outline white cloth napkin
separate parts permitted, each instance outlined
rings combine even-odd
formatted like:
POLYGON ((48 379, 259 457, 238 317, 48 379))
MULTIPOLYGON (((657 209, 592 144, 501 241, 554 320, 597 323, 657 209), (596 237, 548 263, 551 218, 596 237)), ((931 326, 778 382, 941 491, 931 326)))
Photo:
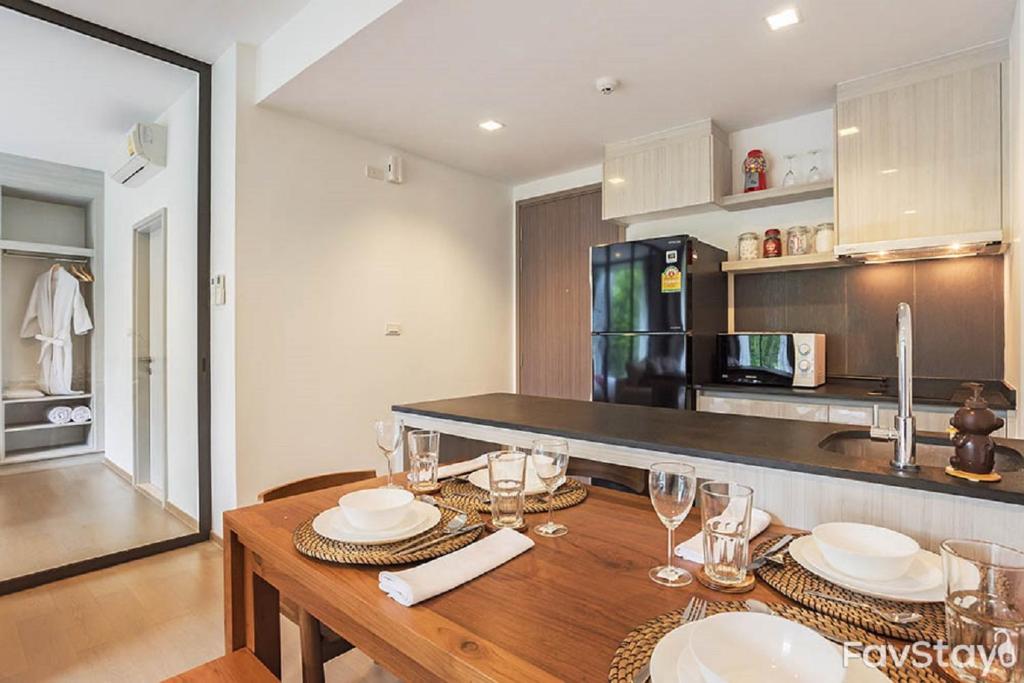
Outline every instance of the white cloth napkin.
POLYGON ((484 454, 470 460, 451 464, 438 467, 437 473, 438 479, 442 478, 458 476, 483 468, 487 466, 487 455, 484 454))
POLYGON ((384 571, 379 573, 379 588, 403 606, 411 606, 452 589, 488 572, 533 547, 534 543, 527 535, 511 529, 504 529, 461 549, 411 569, 395 572, 384 571))
MULTIPOLYGON (((686 541, 677 545, 675 549, 675 555, 686 560, 698 563, 704 563, 703 530, 686 541)), ((767 512, 753 507, 751 514, 751 527, 750 540, 766 530, 772 520, 767 512)))
POLYGON ((52 406, 47 412, 47 417, 48 421, 54 424, 65 424, 71 422, 73 410, 67 406, 52 406))
POLYGON ((92 418, 91 409, 87 406, 77 406, 72 410, 71 421, 75 423, 83 423, 90 422, 92 418))

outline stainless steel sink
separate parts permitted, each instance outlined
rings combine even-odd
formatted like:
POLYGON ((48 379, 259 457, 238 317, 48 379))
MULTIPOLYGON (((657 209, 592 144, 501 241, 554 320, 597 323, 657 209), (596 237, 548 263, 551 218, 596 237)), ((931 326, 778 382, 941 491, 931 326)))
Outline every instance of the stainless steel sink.
MULTIPOLYGON (((893 442, 871 440, 868 431, 850 430, 834 432, 819 443, 820 448, 829 452, 887 463, 893 458, 893 442)), ((954 447, 949 441, 939 436, 931 436, 919 433, 916 438, 916 461, 919 466, 945 468, 954 452, 954 447)), ((1002 446, 997 446, 994 472, 1015 472, 1024 470, 1024 457, 1018 451, 1002 446)))

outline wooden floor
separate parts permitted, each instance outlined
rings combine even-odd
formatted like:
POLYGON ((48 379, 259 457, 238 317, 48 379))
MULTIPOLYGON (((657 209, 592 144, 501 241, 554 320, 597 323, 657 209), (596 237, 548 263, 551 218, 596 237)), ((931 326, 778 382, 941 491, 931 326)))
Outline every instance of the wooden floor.
MULTIPOLYGON (((153 682, 186 670, 223 654, 223 582, 221 549, 212 543, 205 543, 0 598, 0 683, 39 681, 153 682)), ((332 661, 327 668, 330 683, 393 683, 396 679, 374 665, 361 653, 355 650, 332 661)), ((282 619, 283 681, 294 683, 301 681, 297 627, 282 619)))
POLYGON ((87 463, 29 471, 0 476, 0 568, 0 579, 6 579, 137 546, 190 533, 191 529, 183 522, 162 509, 158 503, 137 491, 126 481, 100 462, 87 463))

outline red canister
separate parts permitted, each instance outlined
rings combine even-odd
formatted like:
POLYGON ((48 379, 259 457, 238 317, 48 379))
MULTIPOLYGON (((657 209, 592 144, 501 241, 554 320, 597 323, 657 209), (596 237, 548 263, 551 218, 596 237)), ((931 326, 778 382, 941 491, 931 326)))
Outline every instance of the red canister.
POLYGON ((782 243, 780 235, 780 230, 775 228, 766 230, 763 242, 763 257, 767 258, 782 257, 782 243))
POLYGON ((747 156, 743 163, 744 179, 744 192, 749 192, 763 190, 767 188, 767 162, 761 149, 753 149, 749 151, 747 156))

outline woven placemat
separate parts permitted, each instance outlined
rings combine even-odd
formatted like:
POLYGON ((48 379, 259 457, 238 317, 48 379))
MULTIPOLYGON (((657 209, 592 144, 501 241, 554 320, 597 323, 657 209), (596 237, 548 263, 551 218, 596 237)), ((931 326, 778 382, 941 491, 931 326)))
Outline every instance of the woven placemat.
MULTIPOLYGON (((633 683, 633 678, 638 671, 649 662, 655 646, 667 634, 682 624, 683 609, 678 609, 648 620, 629 633, 617 649, 611 663, 608 679, 610 683, 633 683)), ((865 630, 840 620, 799 607, 790 605, 772 604, 771 608, 780 616, 848 641, 856 641, 868 645, 881 645, 884 641, 865 630)), ((943 677, 930 670, 918 669, 908 665, 900 668, 890 664, 880 669, 895 683, 943 683, 943 677)), ((708 602, 707 615, 731 611, 745 611, 742 601, 730 602, 708 602)))
MULTIPOLYGON (((417 539, 425 540, 439 533, 457 513, 441 509, 441 521, 431 529, 417 536, 388 544, 368 545, 341 542, 324 537, 313 531, 312 518, 300 524, 293 534, 293 542, 297 550, 305 556, 334 563, 370 565, 394 565, 414 562, 442 556, 472 543, 483 533, 483 528, 462 534, 414 553, 395 555, 395 550, 412 542, 417 539)), ((467 512, 467 526, 481 522, 480 516, 473 512, 467 512)))
MULTIPOLYGON (((489 493, 469 482, 461 479, 451 479, 442 484, 440 495, 448 502, 459 508, 486 513, 490 513, 489 493)), ((567 508, 583 502, 588 494, 587 486, 574 479, 567 479, 565 483, 556 490, 554 498, 554 510, 567 508)), ((548 494, 525 496, 524 513, 542 513, 548 510, 548 494)))
MULTIPOLYGON (((934 644, 945 638, 945 624, 944 607, 942 603, 906 603, 870 597, 838 586, 806 570, 786 552, 784 568, 769 562, 757 570, 757 575, 767 584, 785 596, 817 612, 829 615, 862 627, 874 633, 891 638, 914 641, 923 640, 934 644), (882 619, 868 610, 837 603, 807 595, 806 591, 819 591, 825 594, 866 603, 887 611, 914 611, 923 615, 923 619, 911 625, 896 625, 882 619)), ((753 550, 754 557, 774 539, 769 539, 757 545, 753 550)))

